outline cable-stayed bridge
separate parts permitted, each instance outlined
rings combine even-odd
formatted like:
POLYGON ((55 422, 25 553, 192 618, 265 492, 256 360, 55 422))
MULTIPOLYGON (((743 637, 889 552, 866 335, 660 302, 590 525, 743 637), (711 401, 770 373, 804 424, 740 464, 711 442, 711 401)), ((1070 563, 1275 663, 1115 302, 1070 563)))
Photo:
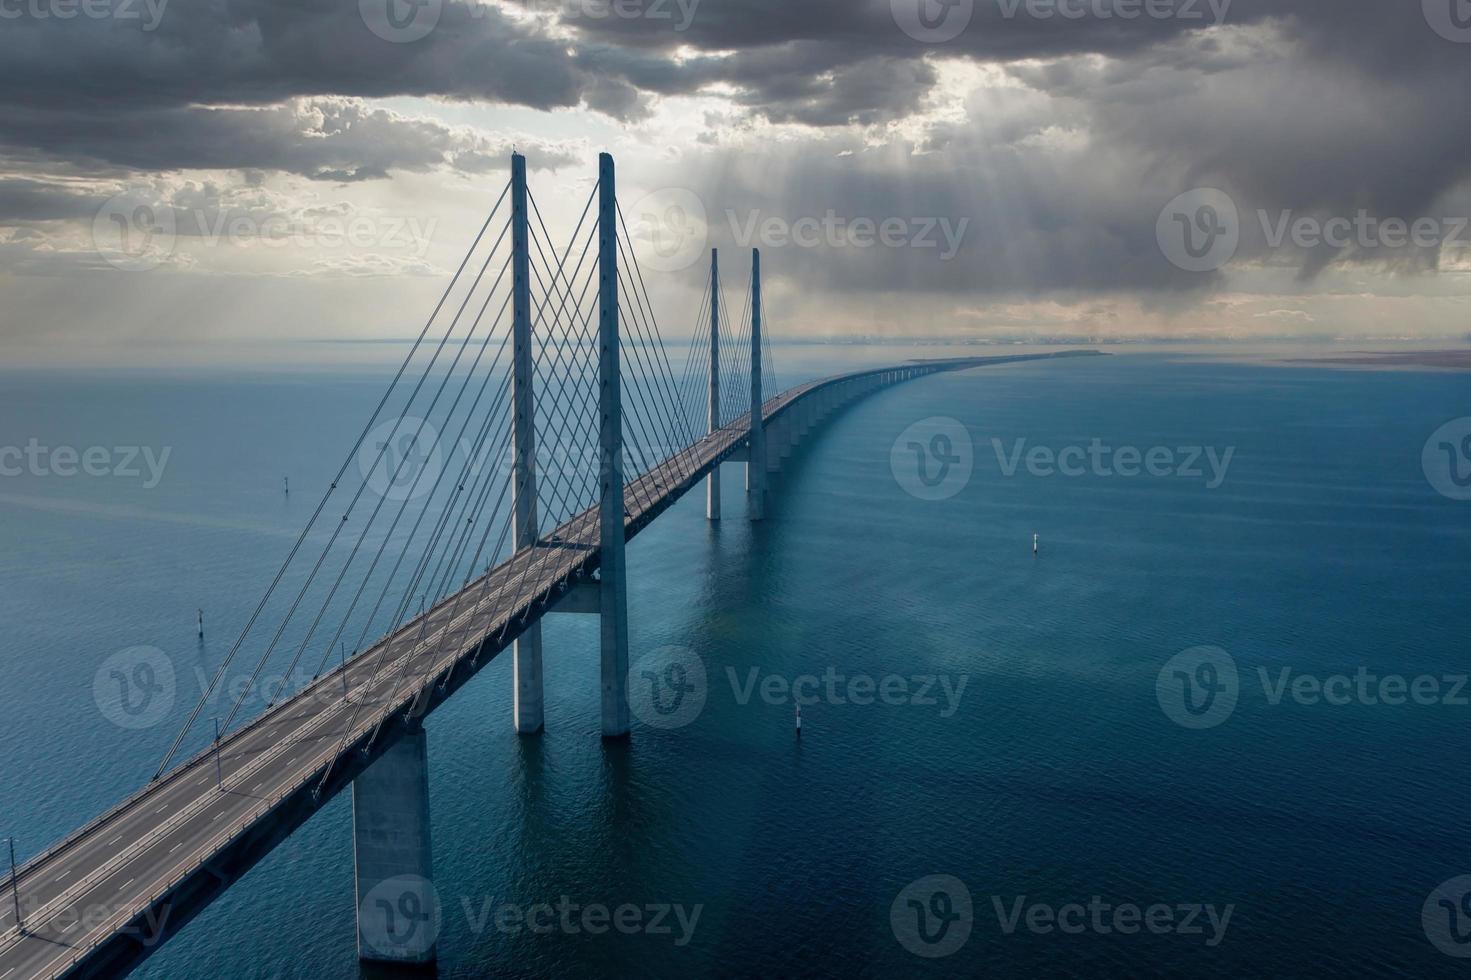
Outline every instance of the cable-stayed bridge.
POLYGON ((932 373, 1060 354, 948 359, 846 373, 777 392, 757 252, 741 315, 732 317, 715 253, 682 373, 670 362, 616 196, 613 160, 603 155, 596 185, 566 246, 555 247, 527 184, 524 157, 514 156, 510 180, 442 297, 251 616, 144 789, 18 868, 0 886, 0 979, 117 975, 141 961, 341 790, 352 786, 360 956, 367 960, 422 964, 434 960, 435 906, 428 812, 426 717, 505 648, 513 657, 515 729, 531 737, 543 728, 541 617, 562 611, 600 617, 602 735, 617 739, 631 732, 625 543, 689 490, 706 483, 708 517, 720 519, 720 464, 745 461, 747 517, 764 517, 769 475, 811 429, 840 408, 879 388, 932 373), (221 719, 203 714, 228 677, 280 676, 265 710, 247 721, 243 692, 221 719), (463 460, 444 459, 443 446, 464 447, 463 460))

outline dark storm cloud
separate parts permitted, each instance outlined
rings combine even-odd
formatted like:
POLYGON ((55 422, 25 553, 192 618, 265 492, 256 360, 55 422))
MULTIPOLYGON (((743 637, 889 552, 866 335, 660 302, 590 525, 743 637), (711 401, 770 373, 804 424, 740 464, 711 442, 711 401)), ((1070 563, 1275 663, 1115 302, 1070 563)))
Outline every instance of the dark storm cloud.
MULTIPOLYGON (((644 118, 652 98, 719 89, 744 117, 815 127, 809 147, 774 152, 786 169, 781 194, 732 160, 713 166, 771 209, 824 200, 852 215, 947 215, 973 218, 965 261, 937 269, 916 254, 885 263, 893 288, 964 292, 996 289, 1177 291, 1211 284, 1162 264, 1153 237, 1158 210, 1173 194, 1194 186, 1220 186, 1237 199, 1243 211, 1243 255, 1265 256, 1255 209, 1331 215, 1362 208, 1411 219, 1426 213, 1466 179, 1471 155, 1471 46, 1440 37, 1414 0, 1175 0, 1176 17, 1097 16, 1131 0, 1084 0, 1084 17, 1038 16, 1048 0, 975 0, 966 28, 945 43, 925 44, 899 28, 905 6, 933 0, 649 0, 613 7, 603 0, 523 0, 520 16, 498 6, 445 2, 433 30, 411 43, 390 43, 369 30, 355 0, 172 0, 154 28, 93 19, 0 21, 0 155, 27 165, 109 174, 227 168, 287 172, 324 180, 376 180, 396 170, 480 171, 498 166, 506 146, 472 133, 367 107, 360 100, 404 95, 551 109, 585 106, 624 122, 644 118), (907 119, 930 103, 947 63, 999 64, 1027 88, 1011 91, 1008 106, 973 99, 964 118, 929 123, 909 153, 838 159, 823 129, 907 119), (1219 12, 1228 30, 1209 30, 1219 12)), ((62 217, 75 201, 50 189, 0 187, 0 218, 62 217)), ((846 260, 812 273, 833 283, 883 287, 879 267, 846 260)), ((1334 259, 1381 260, 1378 249, 1293 255, 1309 273, 1334 259)), ((567 147, 533 147, 533 164, 556 166, 573 158, 567 147)), ((1398 255, 1396 267, 1433 267, 1436 255, 1398 255)))
MULTIPOLYGON (((354 2, 314 0, 179 0, 165 6, 155 29, 108 19, 0 19, 0 145, 9 157, 29 155, 91 167, 155 171, 208 167, 249 167, 345 180, 381 177, 392 169, 419 170, 442 165, 472 173, 490 168, 483 147, 461 131, 317 97, 435 96, 516 104, 541 109, 575 106, 583 100, 591 78, 560 43, 512 24, 495 8, 448 4, 434 34, 415 44, 393 44, 369 32, 354 2), (312 110, 302 112, 300 100, 311 100, 312 110)), ((606 112, 625 115, 639 111, 637 93, 626 87, 616 94, 601 89, 597 105, 606 112)), ((561 152, 533 150, 533 165, 555 166, 567 161, 561 152)))
MULTIPOLYGON (((358 97, 433 96, 552 109, 587 105, 620 119, 636 118, 646 111, 644 94, 685 94, 718 82, 735 88, 737 103, 776 120, 831 125, 899 117, 912 110, 936 80, 924 56, 971 57, 1000 61, 1091 52, 1123 57, 1202 25, 1191 20, 1068 20, 1002 16, 999 0, 980 0, 968 30, 948 45, 921 45, 898 28, 889 0, 689 0, 687 30, 674 0, 659 0, 671 18, 611 15, 594 0, 556 0, 567 38, 550 33, 547 19, 512 18, 497 5, 444 1, 433 30, 412 43, 392 43, 372 33, 353 0, 176 0, 158 7, 157 22, 22 17, 0 21, 0 127, 11 144, 72 156, 92 141, 91 158, 129 164, 155 127, 176 132, 181 118, 162 114, 195 105, 270 105, 295 97, 333 95, 358 97), (695 50, 691 57, 673 57, 680 46, 695 50)), ((1253 18, 1282 9, 1257 3, 1253 18)), ((211 136, 209 117, 200 116, 201 137, 211 136)), ((546 0, 528 0, 533 11, 546 0)), ((1380 17, 1362 29, 1378 29, 1380 17)))
MULTIPOLYGON (((422 171, 443 167, 471 174, 506 168, 512 140, 488 137, 431 120, 410 118, 349 99, 326 97, 260 107, 195 105, 152 108, 138 113, 31 110, 11 114, 7 137, 16 145, 45 148, 49 153, 105 173, 108 167, 144 172, 203 169, 279 170, 316 179, 345 182, 386 177, 389 170, 422 171)), ((578 158, 570 148, 545 141, 521 139, 517 142, 533 166, 557 168, 578 158)))

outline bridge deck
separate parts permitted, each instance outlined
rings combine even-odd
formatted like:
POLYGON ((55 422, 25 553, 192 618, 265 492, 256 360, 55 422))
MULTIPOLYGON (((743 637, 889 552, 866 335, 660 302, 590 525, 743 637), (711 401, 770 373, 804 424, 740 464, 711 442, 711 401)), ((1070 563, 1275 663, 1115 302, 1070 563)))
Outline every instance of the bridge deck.
MULTIPOLYGON (((170 901, 192 877, 214 877, 215 893, 244 870, 230 863, 226 852, 242 844, 289 801, 306 799, 331 768, 338 778, 276 837, 285 835, 372 760, 364 746, 397 737, 387 729, 407 714, 425 714, 510 642, 519 631, 554 604, 570 583, 589 577, 599 563, 597 507, 580 514, 355 657, 221 741, 218 759, 226 790, 216 789, 216 756, 210 747, 22 867, 17 877, 26 930, 16 930, 8 878, 0 887, 0 980, 92 973, 106 968, 91 954, 121 937, 141 945, 198 911, 170 901)), ((626 533, 630 538, 747 441, 745 417, 701 439, 625 487, 626 533)), ((801 385, 767 401, 762 415, 769 423, 799 399, 824 386, 882 373, 863 371, 801 385)), ((1025 357, 959 359, 907 365, 930 373, 1025 357)), ((257 846, 249 864, 275 844, 271 840, 257 846)))

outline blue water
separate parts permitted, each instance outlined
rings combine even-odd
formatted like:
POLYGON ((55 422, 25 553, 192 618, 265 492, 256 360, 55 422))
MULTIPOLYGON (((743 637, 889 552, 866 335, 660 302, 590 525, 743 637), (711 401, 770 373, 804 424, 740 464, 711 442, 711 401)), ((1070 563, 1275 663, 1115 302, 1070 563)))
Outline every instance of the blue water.
MULTIPOLYGON (((509 657, 500 657, 429 720, 435 878, 444 908, 440 976, 549 976, 1452 976, 1466 968, 1428 941, 1420 908, 1437 884, 1471 870, 1464 750, 1471 706, 1269 703, 1256 673, 1454 675, 1468 670, 1471 505, 1437 495, 1421 471, 1421 446, 1439 424, 1471 412, 1465 375, 1346 371, 1131 354, 1090 360, 1010 365, 926 379, 878 394, 833 420, 789 462, 764 525, 741 521, 739 468, 726 468, 725 522, 711 526, 691 494, 628 548, 633 658, 669 644, 694 651, 709 674, 707 705, 692 725, 669 731, 640 724, 624 747, 599 740, 596 622, 559 616, 546 621, 547 732, 532 740, 511 731, 509 657), (1224 481, 1212 490, 1201 477, 1006 475, 990 440, 1005 446, 1235 447, 1224 481), (993 906, 1029 903, 1206 903, 1233 910, 1224 936, 1004 932, 993 906), (812 703, 795 740, 791 704, 735 697, 727 677, 820 675, 830 667, 845 675, 932 675, 965 684, 957 705, 812 703), (687 943, 674 935, 503 932, 483 910, 561 899, 584 905, 677 904, 700 912, 687 943), (1168 658, 1200 644, 1224 648, 1241 670, 1239 703, 1219 727, 1190 731, 1162 712, 1155 681, 1168 658), (889 907, 906 884, 935 873, 961 879, 975 903, 969 939, 953 956, 921 960, 896 941, 889 907), (962 491, 938 502, 907 494, 891 470, 890 449, 906 426, 937 415, 962 421, 974 444, 974 471, 962 491)), ((22 860, 142 784, 199 692, 195 673, 217 665, 381 389, 382 377, 365 374, 8 374, 0 391, 0 443, 172 446, 164 478, 0 478, 0 677, 0 835, 18 835, 22 860), (180 693, 167 721, 141 732, 118 729, 98 711, 91 680, 103 658, 133 645, 159 646, 175 663, 180 693), (195 607, 206 609, 207 640, 195 638, 195 607)), ((349 800, 340 796, 135 973, 150 978, 357 977, 349 800)), ((778 351, 788 382, 814 372, 825 351, 778 351)))

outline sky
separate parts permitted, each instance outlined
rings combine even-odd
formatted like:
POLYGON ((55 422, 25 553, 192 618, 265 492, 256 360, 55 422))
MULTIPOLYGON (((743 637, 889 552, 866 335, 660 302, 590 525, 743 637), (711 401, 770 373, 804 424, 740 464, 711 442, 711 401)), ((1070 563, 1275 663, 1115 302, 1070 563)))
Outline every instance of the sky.
POLYGON ((532 192, 554 238, 569 235, 595 183, 598 153, 616 156, 620 197, 663 332, 676 337, 694 330, 710 247, 721 248, 728 291, 743 291, 750 247, 761 247, 774 338, 883 337, 1240 339, 1284 337, 1464 342, 1471 337, 1471 117, 1471 3, 1466 0, 13 0, 0 0, 0 359, 207 356, 247 346, 414 336, 507 181, 511 151, 527 155, 532 192))

